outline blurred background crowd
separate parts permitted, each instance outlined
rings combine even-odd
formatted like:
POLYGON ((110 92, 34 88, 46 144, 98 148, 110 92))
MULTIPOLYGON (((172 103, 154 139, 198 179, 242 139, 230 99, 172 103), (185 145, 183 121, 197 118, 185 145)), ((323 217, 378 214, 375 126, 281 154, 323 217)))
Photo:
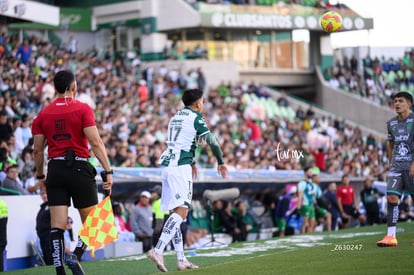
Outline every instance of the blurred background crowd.
MULTIPOLYGON (((2 116, 0 142, 0 155, 4 170, 8 163, 18 164, 21 181, 32 175, 24 176, 22 170, 26 163, 32 163, 30 131, 31 123, 36 114, 54 98, 53 75, 57 70, 70 69, 76 73, 78 85, 78 99, 88 104, 94 109, 98 128, 105 144, 113 167, 157 167, 158 157, 165 147, 167 120, 181 106, 180 93, 187 88, 200 88, 206 91, 205 117, 212 131, 220 141, 224 152, 225 161, 231 170, 248 169, 276 170, 280 169, 299 170, 305 165, 315 164, 324 172, 340 175, 346 173, 352 176, 370 176, 383 180, 388 164, 383 139, 373 134, 363 135, 359 127, 353 127, 341 118, 330 116, 316 116, 312 107, 298 107, 290 117, 271 116, 254 106, 246 95, 275 103, 280 107, 290 108, 289 98, 283 94, 275 99, 268 89, 254 82, 233 84, 223 82, 217 87, 208 87, 201 67, 184 72, 180 68, 152 67, 151 63, 142 63, 137 56, 132 59, 121 56, 116 58, 107 53, 94 50, 83 53, 75 53, 35 39, 28 39, 19 44, 16 36, 3 38, 3 50, 0 61, 0 107, 2 116), (280 157, 281 150, 301 153, 299 158, 280 157)), ((207 146, 201 145, 197 153, 200 167, 210 168, 214 166, 214 159, 207 146)))

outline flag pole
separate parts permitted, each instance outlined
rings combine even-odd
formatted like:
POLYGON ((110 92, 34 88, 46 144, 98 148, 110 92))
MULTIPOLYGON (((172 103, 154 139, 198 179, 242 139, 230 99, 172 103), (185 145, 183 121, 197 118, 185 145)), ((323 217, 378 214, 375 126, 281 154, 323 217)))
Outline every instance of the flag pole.
MULTIPOLYGON (((103 190, 105 195, 104 199, 95 206, 91 211, 83 224, 79 235, 82 240, 87 246, 91 248, 91 257, 95 257, 95 251, 101 247, 105 245, 113 242, 118 239, 118 235, 115 223, 114 216, 110 200, 110 192, 107 190, 103 190)), ((103 182, 107 182, 106 174, 103 170, 100 174, 103 182)))

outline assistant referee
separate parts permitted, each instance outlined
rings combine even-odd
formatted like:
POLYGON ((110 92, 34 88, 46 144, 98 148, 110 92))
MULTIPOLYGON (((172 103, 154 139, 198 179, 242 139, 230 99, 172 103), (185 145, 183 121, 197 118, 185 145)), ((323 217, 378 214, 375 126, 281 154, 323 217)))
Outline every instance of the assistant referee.
POLYGON ((50 236, 53 261, 57 275, 65 274, 64 261, 75 275, 84 274, 79 262, 87 246, 80 239, 74 252, 70 254, 64 255, 64 239, 63 234, 67 224, 68 210, 72 199, 74 207, 78 209, 82 222, 84 222, 89 212, 98 202, 96 180, 95 182, 96 170, 88 161, 89 154, 88 147, 88 142, 107 175, 107 181, 102 183, 103 189, 110 194, 112 189, 112 174, 105 147, 98 133, 92 109, 88 105, 76 100, 77 85, 74 74, 69 71, 58 71, 54 77, 54 82, 56 97, 48 106, 43 109, 33 121, 32 132, 34 139, 34 153, 38 179, 42 181, 42 192, 47 192, 48 201, 51 215, 51 231, 50 236), (44 174, 44 150, 47 144, 48 150, 48 161, 47 178, 44 174))

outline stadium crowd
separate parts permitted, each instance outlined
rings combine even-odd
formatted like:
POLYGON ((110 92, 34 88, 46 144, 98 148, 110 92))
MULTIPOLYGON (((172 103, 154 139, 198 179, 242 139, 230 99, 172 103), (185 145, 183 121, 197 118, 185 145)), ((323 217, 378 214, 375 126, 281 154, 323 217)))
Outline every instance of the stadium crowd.
MULTIPOLYGON (((0 83, 0 107, 3 119, 1 123, 1 162, 19 164, 19 173, 25 181, 32 173, 28 172, 28 177, 23 175, 23 167, 32 161, 30 146, 30 129, 32 119, 41 108, 49 103, 54 95, 52 80, 53 73, 62 69, 69 69, 76 72, 79 90, 78 100, 88 103, 94 109, 98 128, 106 146, 112 167, 157 167, 157 159, 165 147, 167 122, 165 118, 170 116, 180 107, 180 93, 183 89, 200 87, 205 90, 205 78, 201 68, 183 72, 178 68, 167 68, 163 65, 158 68, 152 67, 151 63, 141 63, 138 57, 134 59, 113 59, 108 55, 98 55, 97 51, 73 54, 53 45, 32 39, 19 44, 16 37, 6 37, 0 61, 1 78, 0 83)), ((252 94, 260 98, 272 100, 265 87, 253 83, 223 84, 210 90, 206 99, 205 115, 213 133, 218 137, 224 149, 225 161, 232 170, 245 169, 260 169, 275 170, 280 169, 299 170, 306 165, 314 163, 324 172, 340 175, 347 173, 353 176, 369 176, 382 179, 387 168, 387 159, 384 150, 384 141, 372 135, 363 136, 359 128, 354 128, 341 119, 332 117, 316 117, 312 109, 299 108, 293 120, 277 117, 272 119, 265 115, 257 119, 243 95, 252 94), (279 156, 282 151, 301 152, 300 158, 279 156), (309 141, 323 137, 325 141, 321 143, 309 141)), ((197 155, 201 167, 212 167, 214 163, 212 155, 206 147, 201 146, 197 155)), ((283 96, 277 101, 280 106, 289 107, 289 100, 283 96)), ((30 166, 24 169, 30 172, 30 166)))
POLYGON ((414 95, 414 49, 405 51, 402 57, 398 59, 391 58, 387 59, 384 56, 380 58, 377 57, 373 58, 368 55, 362 61, 362 71, 359 70, 358 60, 353 55, 350 59, 346 57, 337 61, 334 67, 327 68, 324 73, 325 78, 331 87, 341 89, 368 99, 375 104, 392 108, 392 95, 398 91, 407 91, 414 95))

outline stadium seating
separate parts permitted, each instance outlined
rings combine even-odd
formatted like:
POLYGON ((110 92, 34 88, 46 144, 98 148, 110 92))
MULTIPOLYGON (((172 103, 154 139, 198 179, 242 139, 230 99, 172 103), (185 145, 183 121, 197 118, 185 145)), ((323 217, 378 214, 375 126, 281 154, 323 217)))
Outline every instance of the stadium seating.
POLYGON ((243 93, 243 101, 247 103, 247 102, 251 102, 253 108, 258 106, 262 108, 265 112, 265 113, 269 118, 273 119, 276 117, 286 119, 292 122, 295 120, 296 114, 295 110, 293 108, 289 107, 285 107, 279 106, 277 102, 274 99, 270 98, 258 97, 254 94, 245 93, 244 95, 243 93))
POLYGON ((329 81, 334 75, 337 79, 341 79, 341 89, 352 93, 358 94, 362 97, 365 97, 379 105, 386 106, 392 108, 392 101, 390 97, 390 89, 392 94, 398 91, 406 91, 414 95, 414 80, 412 71, 414 70, 412 59, 414 55, 414 50, 406 50, 403 57, 397 58, 387 58, 383 56, 382 58, 375 58, 367 57, 363 59, 363 68, 361 72, 355 68, 351 68, 347 58, 338 61, 334 67, 328 68, 325 75, 325 79, 329 81), (351 76, 358 81, 352 83, 352 89, 349 87, 351 82, 351 76), (373 85, 373 88, 367 87, 367 78, 370 78, 369 86, 373 85), (372 79, 374 83, 370 80, 372 79))
POLYGON ((0 195, 23 195, 20 192, 15 190, 3 187, 0 187, 0 195))

